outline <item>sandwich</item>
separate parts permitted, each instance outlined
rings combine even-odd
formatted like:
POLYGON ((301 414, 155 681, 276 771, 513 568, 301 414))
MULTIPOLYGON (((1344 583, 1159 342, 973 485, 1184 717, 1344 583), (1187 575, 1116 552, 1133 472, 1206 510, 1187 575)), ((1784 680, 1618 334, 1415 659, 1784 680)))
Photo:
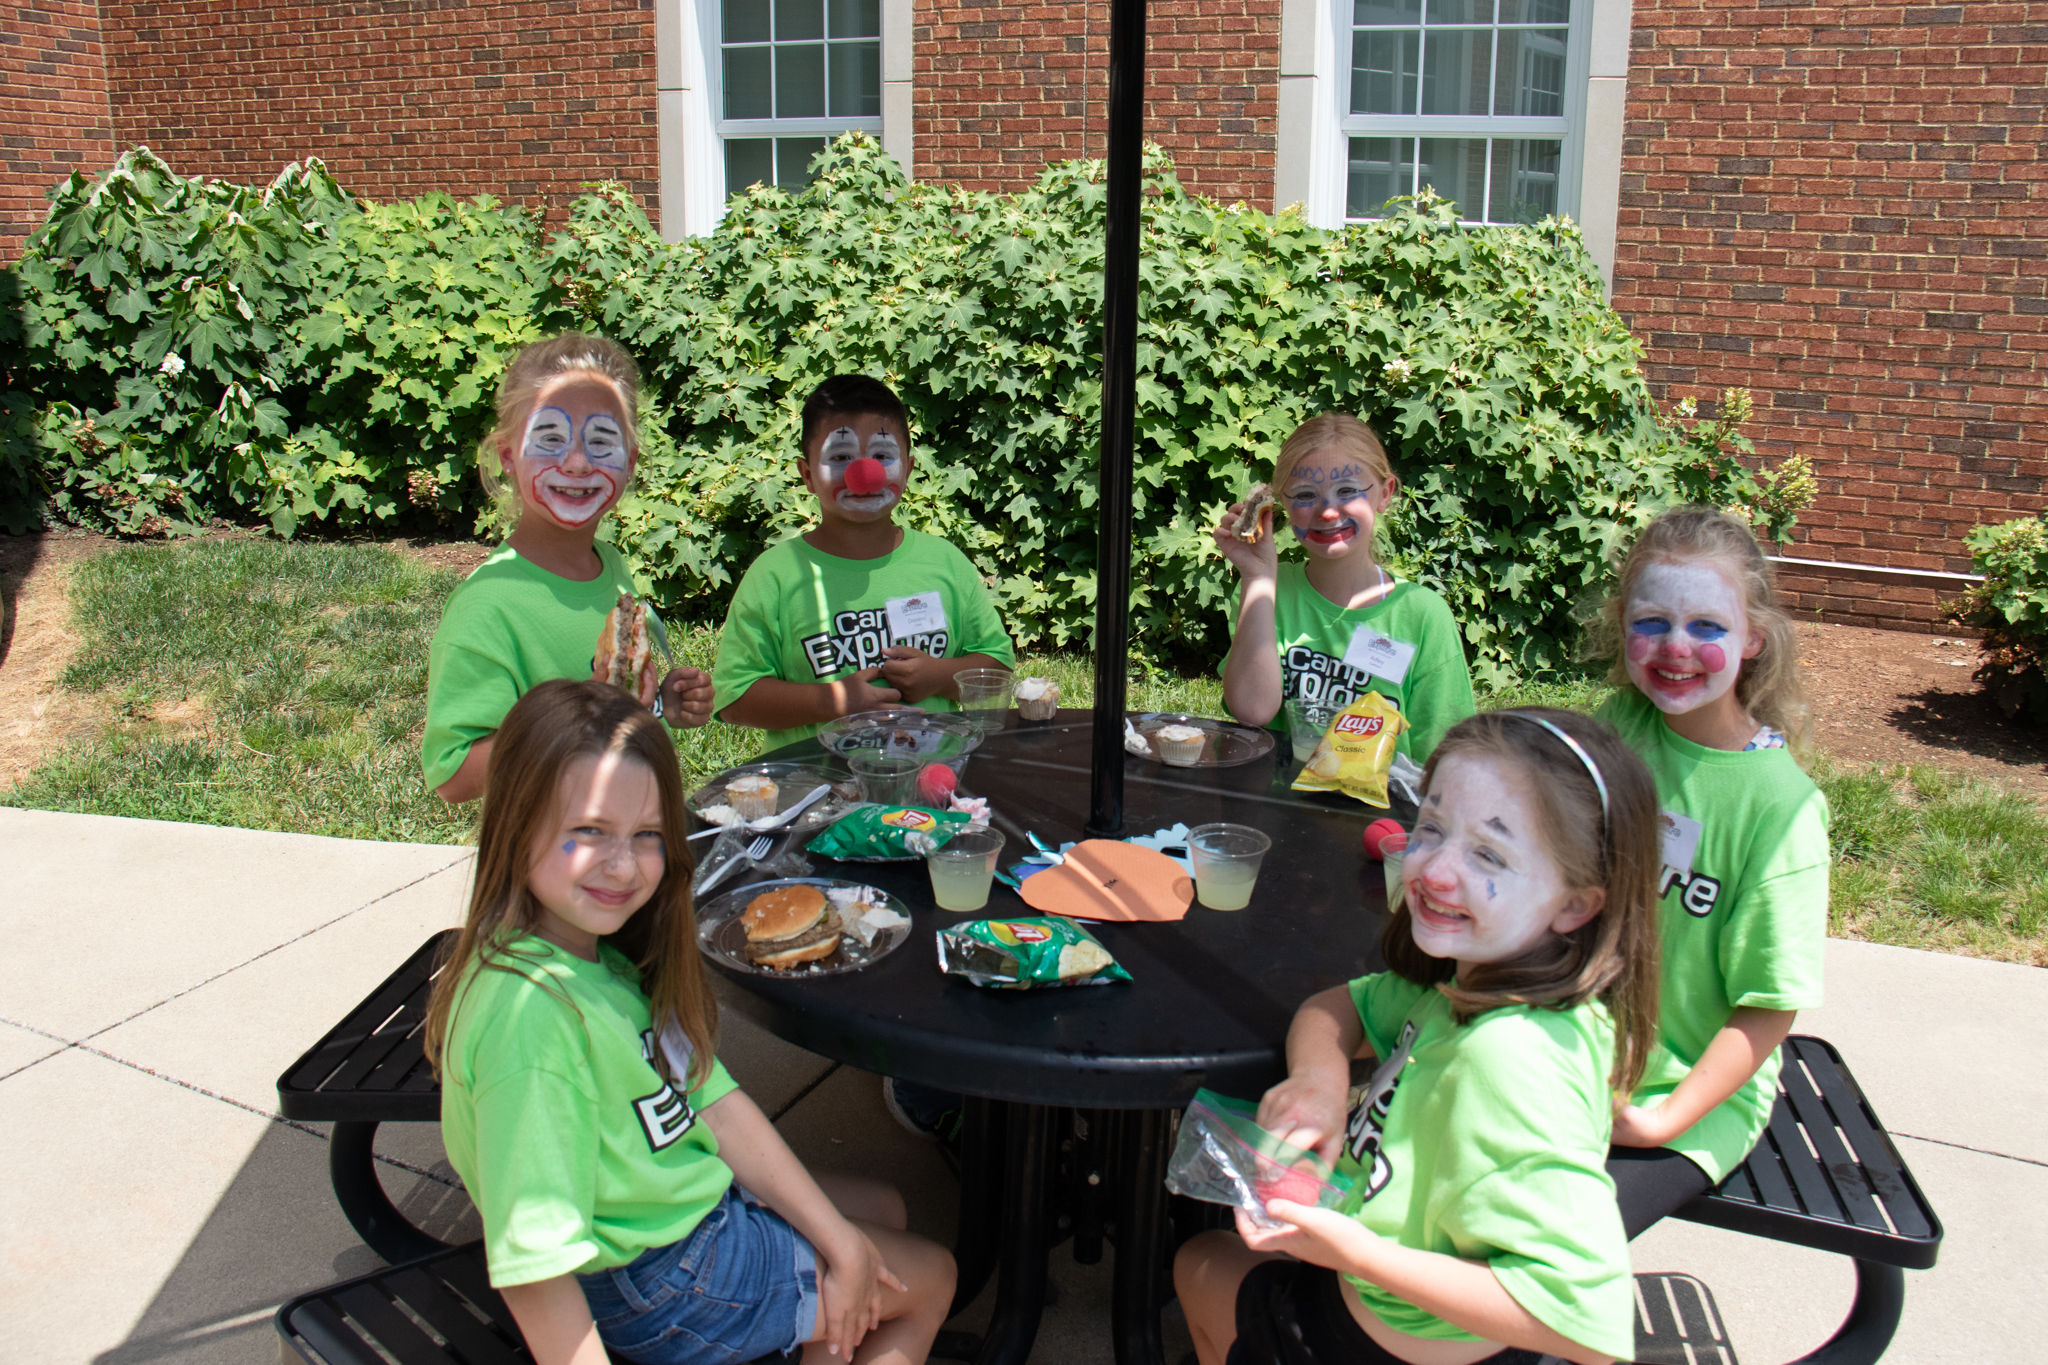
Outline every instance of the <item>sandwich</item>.
POLYGON ((1262 512, 1273 503, 1273 492, 1266 483, 1258 483, 1246 495, 1242 504, 1242 509, 1232 524, 1232 531, 1241 540, 1249 544, 1256 544, 1262 536, 1262 512))
POLYGON ((747 938, 745 953, 749 963, 776 970, 784 970, 829 956, 839 947, 841 936, 840 920, 824 893, 817 886, 798 884, 774 889, 752 899, 740 917, 747 938))
POLYGON ((603 671, 607 682, 638 696, 641 676, 650 654, 646 604, 635 599, 631 593, 621 591, 617 606, 607 614, 597 646, 595 666, 603 671))

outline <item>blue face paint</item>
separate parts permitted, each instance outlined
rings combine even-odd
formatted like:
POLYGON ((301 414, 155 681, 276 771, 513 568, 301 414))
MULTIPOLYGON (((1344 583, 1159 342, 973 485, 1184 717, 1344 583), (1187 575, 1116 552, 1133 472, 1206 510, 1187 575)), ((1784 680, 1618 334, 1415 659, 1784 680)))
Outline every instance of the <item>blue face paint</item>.
POLYGON ((1660 618, 1648 618, 1631 624, 1630 628, 1633 634, 1654 637, 1660 637, 1668 634, 1671 628, 1669 622, 1660 618))
POLYGON ((1715 622, 1704 620, 1688 622, 1686 629, 1688 634, 1695 639, 1704 642, 1715 642, 1724 638, 1729 633, 1727 628, 1715 622))
POLYGON ((564 843, 561 847, 561 851, 565 854, 573 854, 576 848, 576 843, 572 840, 564 843))
POLYGON ((1489 900, 1496 898, 1496 891, 1494 882, 1489 878, 1487 882, 1487 892, 1489 900))

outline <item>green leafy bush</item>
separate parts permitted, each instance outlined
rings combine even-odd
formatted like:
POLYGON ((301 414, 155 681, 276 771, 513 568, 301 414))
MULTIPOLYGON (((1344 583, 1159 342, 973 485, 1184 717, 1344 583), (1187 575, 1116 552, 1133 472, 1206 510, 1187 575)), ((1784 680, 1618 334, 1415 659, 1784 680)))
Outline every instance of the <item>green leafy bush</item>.
POLYGON ((2048 722, 2048 525, 2038 518, 2025 518, 1976 528, 1966 537, 1975 570, 1985 578, 1952 608, 1962 622, 1983 629, 1982 660, 1974 674, 2008 718, 2025 715, 2036 723, 2048 722))
MULTIPOLYGON (((888 378, 910 405, 921 470, 905 520, 958 542, 989 577, 1021 645, 1085 644, 1093 625, 1105 177, 1101 162, 1056 165, 1016 196, 909 183, 871 137, 850 134, 827 151, 802 195, 762 187, 736 199, 711 237, 664 245, 626 193, 601 186, 547 239, 519 212, 431 196, 409 205, 357 206, 315 166, 291 168, 265 192, 181 180, 140 151, 97 183, 74 176, 20 266, 23 328, 0 341, 30 403, 7 407, 9 450, 29 449, 58 515, 140 533, 210 516, 393 526, 482 510, 471 468, 498 368, 524 340, 573 324, 612 334, 634 350, 648 375, 647 449, 612 531, 648 585, 682 613, 714 616, 753 553, 804 526, 811 509, 793 468, 800 400, 823 377, 856 369, 888 378)), ((1469 229, 1430 195, 1384 219, 1334 232, 1189 195, 1156 148, 1147 157, 1131 617, 1139 651, 1200 663, 1222 652, 1231 579, 1206 530, 1308 415, 1341 408, 1376 423, 1409 490, 1383 525, 1388 558, 1450 599, 1483 679, 1560 668, 1573 657, 1576 604, 1604 583, 1614 551, 1657 509, 1680 500, 1749 507, 1776 534, 1792 515, 1741 469, 1731 394, 1714 421, 1665 422, 1647 395, 1638 345, 1612 311, 1572 224, 1469 229)))

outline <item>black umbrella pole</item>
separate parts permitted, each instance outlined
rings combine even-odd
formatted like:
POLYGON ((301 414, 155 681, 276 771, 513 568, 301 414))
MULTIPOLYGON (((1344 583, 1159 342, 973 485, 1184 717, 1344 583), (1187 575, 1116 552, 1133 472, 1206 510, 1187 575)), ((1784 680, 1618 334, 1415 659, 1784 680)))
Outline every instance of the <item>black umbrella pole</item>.
POLYGON ((1145 0, 1112 0, 1108 130, 1103 382, 1096 593, 1095 680, 1090 818, 1085 832, 1094 837, 1120 837, 1124 819, 1123 719, 1126 711, 1135 393, 1135 365, 1141 213, 1142 120, 1144 92, 1145 0))

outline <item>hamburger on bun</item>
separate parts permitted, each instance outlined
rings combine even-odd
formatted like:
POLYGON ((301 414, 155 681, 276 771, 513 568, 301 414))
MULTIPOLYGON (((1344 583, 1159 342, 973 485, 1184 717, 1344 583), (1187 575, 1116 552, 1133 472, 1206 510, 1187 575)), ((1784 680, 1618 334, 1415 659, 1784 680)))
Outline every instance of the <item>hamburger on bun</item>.
POLYGON ((1246 495, 1242 504, 1242 509, 1232 523, 1232 531, 1241 540, 1249 544, 1257 544, 1263 533, 1262 512, 1273 503, 1273 492, 1266 483, 1258 483, 1246 495))
POLYGON ((646 605, 627 592, 621 591, 617 606, 607 614, 597 646, 594 666, 603 671, 606 682, 638 696, 641 676, 650 655, 646 605))
POLYGON ((795 885, 776 888, 752 899, 740 917, 747 938, 746 959, 759 966, 780 970, 827 957, 838 948, 841 936, 838 919, 825 895, 814 885, 795 885))

